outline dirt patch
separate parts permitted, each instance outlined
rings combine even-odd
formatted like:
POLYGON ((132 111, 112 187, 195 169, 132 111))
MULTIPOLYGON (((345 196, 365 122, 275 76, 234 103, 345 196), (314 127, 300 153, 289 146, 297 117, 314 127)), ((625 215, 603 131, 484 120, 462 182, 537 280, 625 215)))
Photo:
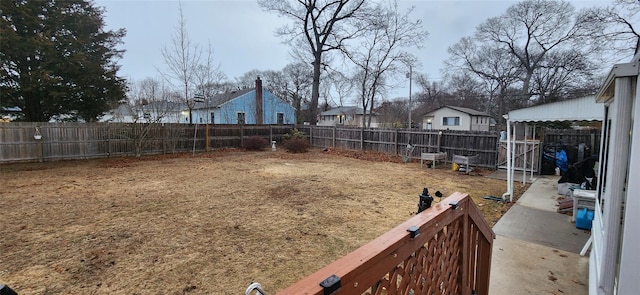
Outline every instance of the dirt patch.
POLYGON ((415 214, 419 195, 425 185, 432 193, 439 189, 446 196, 456 191, 470 193, 492 226, 507 209, 507 205, 481 199, 485 195, 501 196, 506 186, 505 181, 481 177, 489 171, 477 170, 471 176, 444 169, 421 169, 418 162, 402 163, 401 158, 375 153, 314 150, 304 154, 291 154, 280 151, 250 152, 226 150, 196 155, 187 154, 134 158, 0 165, 0 233, 0 282, 9 285, 21 294, 241 294, 252 281, 261 282, 268 293, 274 293, 355 249, 415 214))

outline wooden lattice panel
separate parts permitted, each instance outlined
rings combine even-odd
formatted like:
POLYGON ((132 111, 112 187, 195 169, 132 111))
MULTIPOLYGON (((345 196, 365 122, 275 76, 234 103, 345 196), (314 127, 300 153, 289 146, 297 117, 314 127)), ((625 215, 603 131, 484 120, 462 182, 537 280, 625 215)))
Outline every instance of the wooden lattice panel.
POLYGON ((282 291, 283 295, 313 294, 358 295, 362 294, 369 295, 472 294, 488 295, 492 241, 495 235, 477 209, 468 195, 456 193, 429 209, 417 215, 362 247, 282 291))
POLYGON ((462 233, 462 226, 459 219, 440 231, 423 246, 384 276, 377 285, 364 294, 388 295, 405 294, 459 294, 460 267, 461 263, 460 249, 462 233))

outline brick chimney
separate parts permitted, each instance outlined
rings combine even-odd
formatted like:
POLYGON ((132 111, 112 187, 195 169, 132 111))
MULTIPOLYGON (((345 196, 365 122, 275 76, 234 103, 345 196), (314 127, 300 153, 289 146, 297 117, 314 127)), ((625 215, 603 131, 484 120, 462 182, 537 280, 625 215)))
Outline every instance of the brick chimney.
POLYGON ((256 124, 261 125, 259 124, 263 124, 263 107, 262 82, 259 76, 257 76, 257 78, 255 82, 256 108, 256 124))

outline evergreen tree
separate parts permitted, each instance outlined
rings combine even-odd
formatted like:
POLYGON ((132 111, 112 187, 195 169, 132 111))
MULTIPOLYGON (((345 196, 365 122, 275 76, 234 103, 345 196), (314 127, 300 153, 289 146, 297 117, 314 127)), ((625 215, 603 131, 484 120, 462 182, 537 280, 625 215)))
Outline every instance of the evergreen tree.
POLYGON ((71 120, 83 119, 87 121, 94 121, 108 108, 110 103, 124 98, 126 88, 124 80, 116 75, 119 67, 116 63, 124 51, 116 49, 125 33, 123 29, 115 31, 104 31, 103 8, 95 7, 92 2, 81 0, 13 0, 0 2, 0 107, 19 107, 23 110, 19 120, 39 122, 48 121, 52 118, 67 118, 71 120))

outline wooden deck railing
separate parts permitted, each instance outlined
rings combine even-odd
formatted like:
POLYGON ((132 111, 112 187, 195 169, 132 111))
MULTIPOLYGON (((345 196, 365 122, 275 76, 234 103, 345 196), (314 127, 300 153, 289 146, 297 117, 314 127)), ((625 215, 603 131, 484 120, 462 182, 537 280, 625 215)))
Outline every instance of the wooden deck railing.
POLYGON ((480 213, 468 194, 455 193, 365 245, 283 290, 277 294, 388 294, 488 294, 492 244, 495 235, 480 213))

